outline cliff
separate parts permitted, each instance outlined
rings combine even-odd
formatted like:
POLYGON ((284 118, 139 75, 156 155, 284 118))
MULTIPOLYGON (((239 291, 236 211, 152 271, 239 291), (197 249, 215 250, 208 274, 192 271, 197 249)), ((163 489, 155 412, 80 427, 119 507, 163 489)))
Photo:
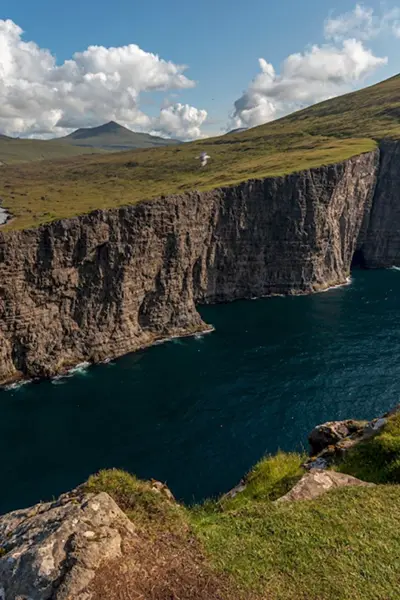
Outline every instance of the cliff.
POLYGON ((385 268, 400 264, 400 173, 400 142, 385 140, 380 144, 380 164, 376 189, 371 210, 367 215, 367 226, 364 239, 360 240, 359 247, 361 254, 361 263, 368 268, 385 268))
POLYGON ((248 181, 238 186, 162 198, 128 207, 95 212, 79 217, 54 222, 38 229, 0 233, 0 382, 21 376, 36 377, 51 376, 71 365, 84 361, 99 361, 135 350, 159 339, 208 329, 196 309, 196 303, 208 303, 275 294, 307 293, 346 281, 359 234, 365 220, 366 207, 370 206, 377 176, 379 152, 373 151, 334 165, 309 170, 282 177, 248 181))

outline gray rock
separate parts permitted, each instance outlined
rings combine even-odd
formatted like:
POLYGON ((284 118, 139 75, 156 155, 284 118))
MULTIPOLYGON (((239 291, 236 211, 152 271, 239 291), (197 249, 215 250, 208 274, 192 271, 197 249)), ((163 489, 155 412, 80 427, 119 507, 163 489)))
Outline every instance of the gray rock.
POLYGON ((328 447, 336 444, 350 435, 350 430, 346 421, 335 421, 333 422, 329 422, 316 426, 309 435, 309 442, 311 449, 311 454, 314 455, 318 454, 323 450, 328 447))
POLYGON ((275 501, 278 502, 283 502, 303 500, 311 500, 334 488, 352 486, 365 487, 374 485, 348 475, 336 472, 317 469, 312 469, 303 476, 300 480, 287 494, 275 501))
POLYGON ((82 495, 72 493, 62 496, 54 503, 39 504, 29 509, 15 511, 0 517, 0 600, 13 600, 17 598, 33 600, 89 600, 92 596, 88 588, 100 565, 122 556, 124 543, 136 537, 133 525, 107 493, 82 495))

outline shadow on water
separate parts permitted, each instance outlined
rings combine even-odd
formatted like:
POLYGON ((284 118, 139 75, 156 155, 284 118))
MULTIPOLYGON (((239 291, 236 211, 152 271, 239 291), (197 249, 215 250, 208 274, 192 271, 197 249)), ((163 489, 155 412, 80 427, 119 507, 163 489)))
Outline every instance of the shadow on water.
POLYGON ((400 396, 400 272, 390 271, 355 272, 352 285, 308 297, 274 298, 201 308, 204 319, 216 327, 216 332, 202 337, 181 339, 124 357, 117 361, 83 370, 70 378, 26 385, 18 389, 0 392, 0 437, 2 441, 0 513, 58 495, 83 481, 91 473, 106 467, 124 468, 144 478, 153 477, 167 482, 177 497, 189 502, 226 491, 265 453, 299 449, 307 445, 307 434, 314 425, 329 419, 374 417, 397 403, 400 396))

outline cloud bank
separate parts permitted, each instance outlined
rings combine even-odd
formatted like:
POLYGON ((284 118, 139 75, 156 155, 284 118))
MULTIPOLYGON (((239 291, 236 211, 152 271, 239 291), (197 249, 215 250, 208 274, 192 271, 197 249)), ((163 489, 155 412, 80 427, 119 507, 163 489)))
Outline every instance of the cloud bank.
POLYGON ((387 31, 400 38, 400 9, 395 9, 377 16, 372 9, 357 4, 353 12, 326 19, 324 26, 324 34, 327 41, 324 45, 314 45, 302 53, 292 54, 284 60, 280 73, 276 73, 274 67, 263 58, 259 59, 260 70, 241 97, 235 101, 228 128, 251 127, 265 123, 298 109, 349 91, 380 67, 387 63, 387 57, 378 57, 365 46, 365 41, 387 31))
POLYGON ((58 66, 55 58, 48 50, 40 48, 35 42, 24 42, 22 29, 11 20, 0 20, 0 132, 10 135, 38 136, 63 135, 79 127, 96 126, 112 119, 133 129, 145 131, 155 130, 163 135, 174 136, 189 139, 201 136, 200 127, 207 117, 206 111, 178 103, 162 108, 159 117, 150 117, 140 109, 140 95, 149 92, 167 92, 192 88, 196 84, 184 74, 186 66, 163 60, 157 55, 144 51, 135 44, 114 48, 91 46, 83 52, 75 53, 71 59, 58 66))
POLYGON ((372 8, 357 3, 354 10, 335 17, 331 16, 325 21, 324 30, 326 39, 342 40, 350 36, 354 38, 366 41, 377 37, 382 34, 393 34, 398 38, 400 31, 400 8, 395 7, 389 10, 383 10, 380 14, 376 14, 372 8))

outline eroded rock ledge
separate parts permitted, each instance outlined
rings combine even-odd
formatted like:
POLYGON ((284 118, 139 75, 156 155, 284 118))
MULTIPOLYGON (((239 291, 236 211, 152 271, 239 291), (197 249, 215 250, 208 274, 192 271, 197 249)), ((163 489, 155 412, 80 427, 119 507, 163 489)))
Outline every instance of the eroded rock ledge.
POLYGON ((85 600, 91 597, 88 588, 93 580, 100 565, 108 563, 123 556, 130 543, 135 541, 136 535, 134 525, 107 493, 85 495, 73 493, 61 496, 56 502, 37 505, 28 509, 16 511, 0 518, 0 599, 7 600, 22 598, 32 600, 85 600))
POLYGON ((209 303, 276 294, 307 293, 344 283, 349 275, 352 258, 357 245, 364 248, 379 162, 379 150, 346 160, 340 164, 313 169, 283 177, 249 181, 238 186, 165 198, 129 207, 104 211, 52 223, 35 230, 0 233, 0 382, 19 377, 48 377, 82 361, 96 362, 132 351, 167 337, 190 334, 208 329, 196 309, 196 303, 209 303))

